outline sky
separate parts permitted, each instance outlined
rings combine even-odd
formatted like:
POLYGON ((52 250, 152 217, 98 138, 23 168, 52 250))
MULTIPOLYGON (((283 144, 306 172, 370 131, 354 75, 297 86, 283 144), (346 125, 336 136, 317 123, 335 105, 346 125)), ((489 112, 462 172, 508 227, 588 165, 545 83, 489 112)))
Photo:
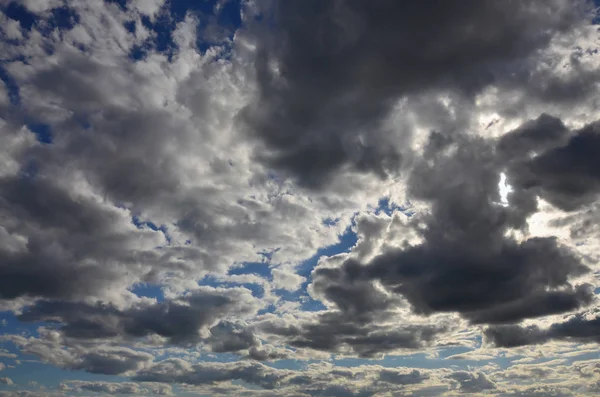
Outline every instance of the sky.
POLYGON ((600 392, 600 35, 597 4, 587 0, 326 0, 0 0, 0 397, 154 396, 323 397, 454 397, 459 396, 532 397, 597 396, 600 392))

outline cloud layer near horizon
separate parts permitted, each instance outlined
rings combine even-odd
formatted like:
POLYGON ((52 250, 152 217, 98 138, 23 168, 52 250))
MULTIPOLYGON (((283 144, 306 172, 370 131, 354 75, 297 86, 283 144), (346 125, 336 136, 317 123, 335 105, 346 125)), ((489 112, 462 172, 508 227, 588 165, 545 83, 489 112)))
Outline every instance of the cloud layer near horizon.
POLYGON ((600 330, 597 310, 600 184, 599 43, 594 4, 583 0, 463 1, 218 1, 205 8, 179 10, 175 1, 0 1, 0 309, 16 321, 0 333, 2 369, 0 396, 108 394, 144 395, 337 396, 450 396, 461 394, 504 396, 557 396, 594 395, 600 388, 597 355, 600 330), (14 381, 24 360, 34 358, 57 368, 76 371, 73 376, 44 389, 14 381))

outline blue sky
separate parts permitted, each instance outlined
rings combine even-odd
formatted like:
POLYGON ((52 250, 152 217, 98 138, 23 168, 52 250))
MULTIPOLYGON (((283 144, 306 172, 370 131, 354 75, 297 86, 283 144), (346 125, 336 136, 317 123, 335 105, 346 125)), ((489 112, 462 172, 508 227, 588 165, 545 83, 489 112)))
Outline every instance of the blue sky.
POLYGON ((515 2, 386 2, 115 0, 84 2, 65 0, 0 0, 0 396, 253 396, 352 397, 481 395, 498 397, 596 396, 599 382, 597 293, 600 289, 598 213, 600 132, 597 103, 600 69, 597 2, 574 0, 515 2))

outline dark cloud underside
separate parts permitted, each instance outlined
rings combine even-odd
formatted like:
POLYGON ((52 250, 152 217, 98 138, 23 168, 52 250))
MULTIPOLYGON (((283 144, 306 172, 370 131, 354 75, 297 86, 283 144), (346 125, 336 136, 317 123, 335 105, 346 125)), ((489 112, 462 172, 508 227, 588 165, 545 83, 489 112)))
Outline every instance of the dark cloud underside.
POLYGON ((267 18, 274 25, 256 32, 259 49, 255 64, 260 93, 259 100, 244 110, 242 117, 252 132, 265 142, 265 150, 257 156, 274 167, 289 173, 305 186, 320 187, 347 165, 358 171, 369 171, 380 177, 396 173, 402 161, 400 142, 391 141, 383 123, 396 101, 409 94, 431 90, 455 90, 469 97, 491 83, 500 84, 510 76, 507 70, 527 62, 530 55, 547 44, 553 35, 577 24, 583 16, 584 3, 557 1, 436 1, 402 2, 382 0, 369 2, 348 0, 335 2, 293 1, 276 4, 267 18))

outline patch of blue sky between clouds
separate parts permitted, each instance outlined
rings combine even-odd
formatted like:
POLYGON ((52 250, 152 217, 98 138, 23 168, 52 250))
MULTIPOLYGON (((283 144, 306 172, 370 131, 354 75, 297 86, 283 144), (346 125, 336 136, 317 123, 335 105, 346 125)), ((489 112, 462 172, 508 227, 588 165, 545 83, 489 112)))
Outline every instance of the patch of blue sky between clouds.
MULTIPOLYGON (((160 13, 153 19, 147 16, 142 16, 141 21, 144 27, 153 33, 153 36, 140 45, 134 46, 130 53, 130 58, 135 61, 143 60, 150 52, 156 52, 165 55, 170 60, 178 48, 173 36, 178 23, 182 22, 188 15, 198 19, 198 24, 196 46, 199 52, 203 54, 213 46, 228 46, 232 41, 234 33, 241 25, 241 0, 222 2, 213 0, 209 1, 181 1, 172 1, 167 3, 167 9, 160 13), (218 28, 218 32, 213 31, 218 28)), ((126 21, 124 27, 132 34, 136 33, 135 21, 126 21)), ((126 1, 111 1, 118 4, 124 9, 126 8, 126 1)), ((227 50, 221 57, 227 57, 227 50)))
POLYGON ((214 288, 221 287, 229 288, 236 287, 243 287, 251 291, 253 296, 260 299, 264 297, 264 290, 262 286, 255 283, 239 282, 224 280, 222 280, 212 275, 208 275, 198 282, 198 285, 203 286, 216 287, 214 288))
POLYGON ((5 15, 11 19, 18 21, 22 29, 28 30, 29 31, 38 20, 37 16, 22 5, 14 1, 12 1, 7 3, 2 9, 5 15))
POLYGON ((43 19, 30 11, 17 1, 12 1, 7 3, 4 7, 0 7, 4 14, 11 19, 18 21, 22 29, 29 32, 34 26, 43 35, 47 37, 57 31, 67 30, 71 29, 80 22, 79 17, 71 8, 65 6, 51 9, 48 17, 43 19))
POLYGON ((157 226, 154 222, 141 220, 139 216, 135 215, 132 218, 132 223, 139 229, 149 228, 154 231, 158 231, 162 232, 168 244, 173 240, 172 239, 168 232, 168 229, 166 225, 157 226))
POLYGON ((399 211, 407 216, 412 216, 414 213, 409 206, 402 206, 395 203, 391 201, 389 197, 382 197, 378 202, 378 206, 374 208, 372 212, 378 215, 382 213, 382 212, 389 216, 391 216, 395 211, 399 211))
MULTIPOLYGON (((38 329, 41 327, 50 328, 55 328, 59 326, 59 323, 45 322, 20 322, 13 312, 6 312, 0 312, 0 321, 4 325, 0 325, 0 334, 18 334, 27 337, 39 337, 38 329)), ((1 342, 5 343, 7 342, 0 341, 1 342)))
POLYGON ((36 135, 36 139, 41 143, 46 144, 51 144, 53 141, 52 129, 49 125, 42 123, 34 123, 36 122, 27 124, 27 127, 36 135))
MULTIPOLYGON (((354 221, 339 237, 338 243, 318 249, 314 255, 299 264, 296 269, 297 274, 306 278, 306 280, 297 291, 290 291, 278 289, 273 291, 282 301, 299 302, 301 311, 319 311, 327 309, 321 302, 312 299, 307 292, 307 287, 311 280, 311 273, 321 258, 349 252, 356 244, 358 238, 354 230, 354 221)), ((274 252, 263 252, 264 261, 243 263, 230 268, 228 275, 255 275, 268 282, 272 281, 270 258, 274 252)), ((7 333, 17 333, 29 336, 38 336, 37 330, 39 326, 54 327, 59 325, 48 323, 20 323, 11 312, 2 313, 8 325, 2 330, 7 333)), ((211 275, 203 278, 198 284, 203 286, 220 287, 244 287, 251 291, 252 295, 258 298, 264 298, 264 290, 262 286, 255 283, 244 283, 222 280, 211 275)), ((159 302, 164 300, 164 294, 160 285, 149 283, 140 283, 131 287, 130 291, 140 297, 154 298, 159 302)), ((138 216, 134 215, 131 222, 139 229, 148 228, 155 231, 161 231, 170 242, 165 225, 158 226, 151 221, 143 220, 138 216)), ((389 216, 396 210, 405 211, 402 207, 390 202, 388 198, 381 198, 373 211, 378 214, 382 211, 389 216)), ((225 362, 234 361, 236 356, 227 357, 221 353, 214 356, 214 361, 225 362)), ((365 363, 374 361, 358 359, 353 360, 340 360, 340 365, 356 365, 360 362, 365 363)), ((284 360, 276 366, 288 368, 296 360, 284 360)), ((261 310, 259 314, 271 313, 275 311, 276 306, 270 306, 261 310)), ((382 360, 375 360, 382 365, 398 359, 389 357, 382 360)), ((465 351, 447 349, 454 355, 465 351)), ((402 360, 409 359, 405 355, 402 360)))
MULTIPOLYGON (((7 3, 5 6, 0 6, 0 10, 9 18, 18 21, 21 28, 28 32, 35 26, 36 30, 44 36, 47 37, 53 33, 71 29, 79 22, 79 17, 72 9, 65 7, 53 8, 50 12, 49 17, 42 19, 35 14, 29 11, 22 5, 15 1, 7 3)), ((53 134, 50 125, 40 122, 29 115, 24 123, 40 143, 49 144, 53 143, 53 134)), ((17 107, 21 105, 20 94, 20 88, 14 79, 7 73, 2 64, 0 64, 0 78, 6 87, 11 105, 17 107)), ((53 49, 49 47, 45 49, 49 56, 53 53, 53 49)), ((11 61, 15 61, 15 59, 3 59, 2 63, 11 61)), ((26 59, 18 59, 22 62, 27 63, 26 59)), ((15 111, 15 115, 19 115, 20 111, 15 111)))
MULTIPOLYGON (((160 302, 164 300, 164 294, 160 285, 149 283, 139 283, 131 287, 130 291, 140 297, 152 298, 160 302)), ((139 216, 135 215, 132 218, 132 223, 139 229, 145 229, 147 228, 156 231, 162 232, 168 245, 171 241, 171 237, 168 232, 166 225, 157 226, 154 222, 141 220, 139 216)), ((159 245, 156 249, 162 249, 159 245)))
MULTIPOLYGON (((339 237, 338 243, 320 248, 314 255, 300 263, 295 269, 297 274, 305 278, 299 289, 292 291, 277 288, 273 292, 281 301, 298 302, 300 310, 314 312, 327 309, 320 301, 313 300, 307 292, 307 288, 311 281, 311 274, 321 258, 350 252, 359 239, 355 231, 355 222, 353 221, 339 237)), ((273 281, 270 259, 272 253, 263 253, 264 262, 247 262, 232 266, 228 271, 228 275, 253 275, 261 278, 268 282, 273 281)), ((208 276, 199 282, 199 285, 215 287, 225 287, 240 286, 249 289, 255 297, 260 298, 264 297, 263 287, 254 283, 233 282, 219 279, 212 276, 208 276)), ((412 214, 408 209, 391 202, 388 197, 383 197, 378 202, 377 206, 372 208, 372 212, 378 214, 382 212, 390 216, 396 211, 400 211, 408 216, 412 214)), ((339 220, 327 218, 322 222, 329 226, 335 226, 339 220)), ((259 314, 271 313, 275 311, 275 305, 261 310, 259 314)))
POLYGON ((136 284, 130 289, 132 293, 136 294, 139 297, 153 298, 160 302, 164 300, 164 294, 160 285, 148 283, 144 283, 140 284, 136 284))
POLYGON ((4 84, 8 92, 9 102, 10 100, 11 105, 16 106, 20 105, 20 94, 19 87, 14 78, 8 74, 6 70, 0 62, 0 79, 4 84))

